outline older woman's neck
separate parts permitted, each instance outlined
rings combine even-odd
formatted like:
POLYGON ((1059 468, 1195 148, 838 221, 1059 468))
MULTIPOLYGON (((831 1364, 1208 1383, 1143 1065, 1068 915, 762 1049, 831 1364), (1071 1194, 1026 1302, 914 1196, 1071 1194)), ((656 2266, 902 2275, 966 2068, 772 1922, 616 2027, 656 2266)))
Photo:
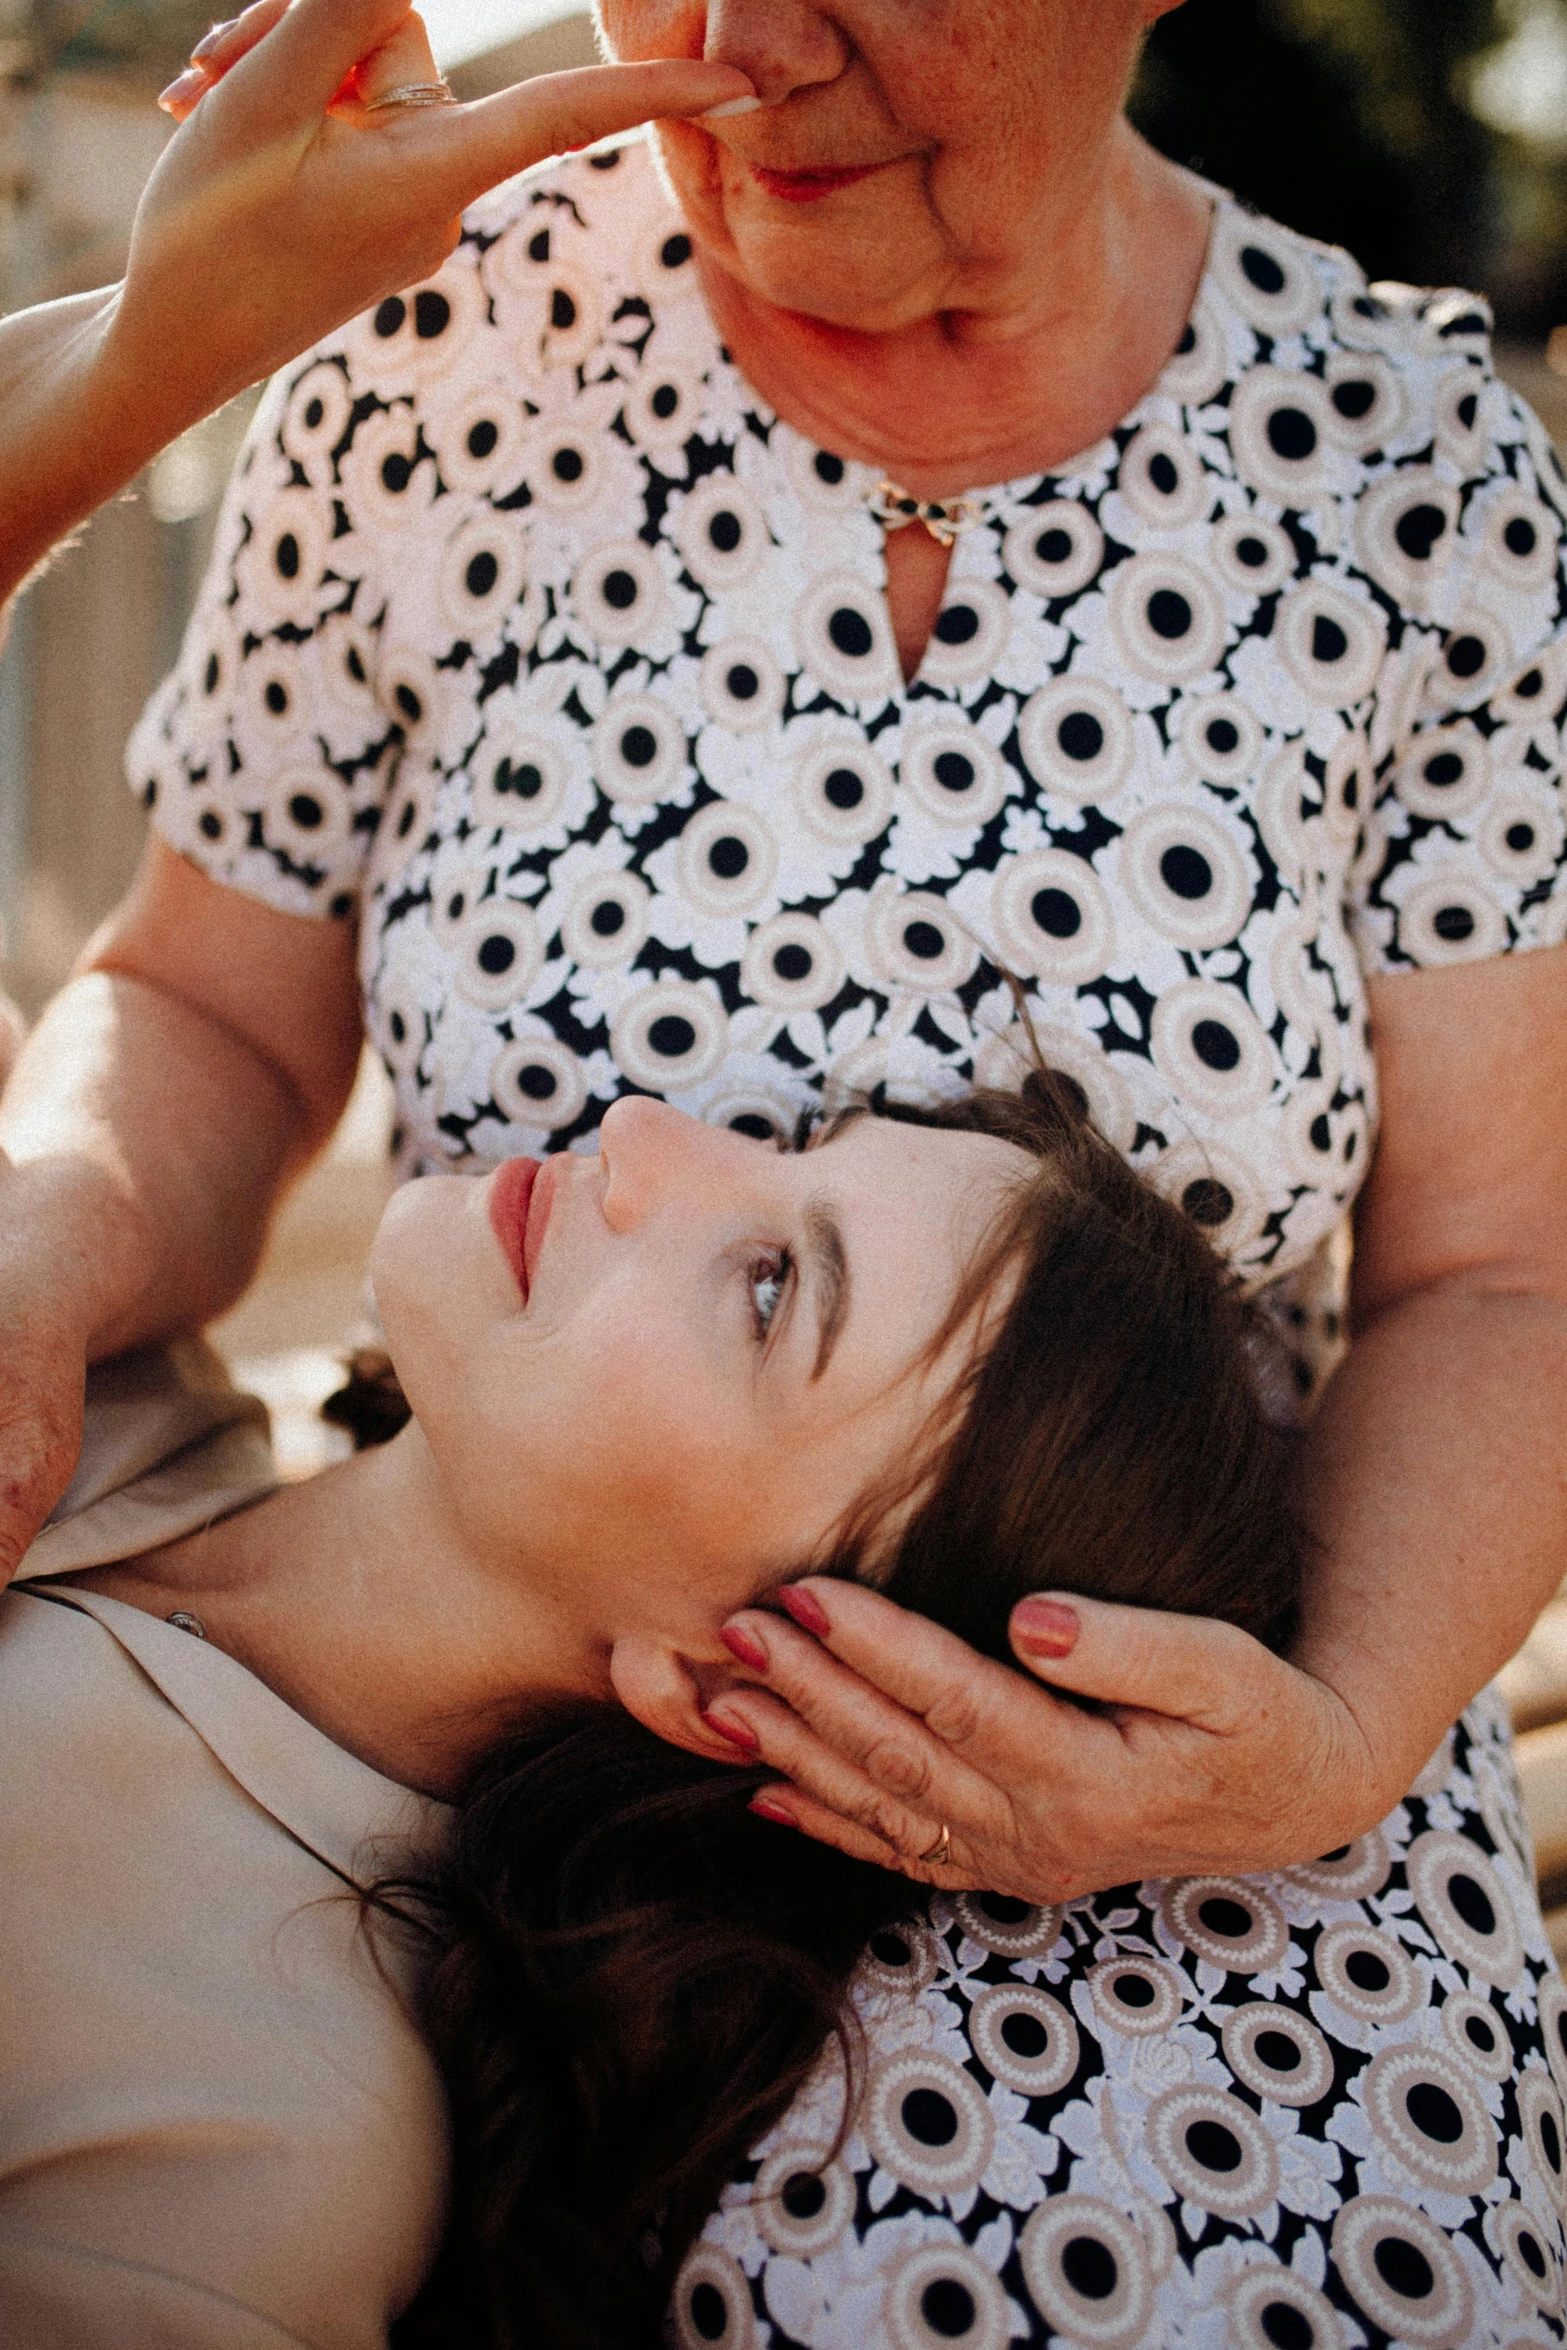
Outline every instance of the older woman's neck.
POLYGON ((433 1461, 416 1423, 398 1438, 181 1541, 72 1581, 162 1616, 181 1608, 198 1616, 210 1641, 241 1662, 330 1738, 394 1779, 434 1794, 452 1795, 470 1766, 533 1695, 563 1692, 608 1696, 607 1658, 542 1573, 520 1560, 510 1572, 474 1558, 452 1522, 433 1461))
POLYGON ((1057 222, 1021 224, 1011 249, 974 262, 955 256, 949 286, 932 288, 929 306, 872 330, 774 306, 719 260, 699 253, 708 300, 734 360, 780 414, 819 444, 882 469, 918 496, 939 497, 1050 469, 1105 435, 1149 389, 1180 340, 1202 278, 1212 210, 1200 188, 1121 125, 1100 173, 1074 193, 1071 213, 1057 222))

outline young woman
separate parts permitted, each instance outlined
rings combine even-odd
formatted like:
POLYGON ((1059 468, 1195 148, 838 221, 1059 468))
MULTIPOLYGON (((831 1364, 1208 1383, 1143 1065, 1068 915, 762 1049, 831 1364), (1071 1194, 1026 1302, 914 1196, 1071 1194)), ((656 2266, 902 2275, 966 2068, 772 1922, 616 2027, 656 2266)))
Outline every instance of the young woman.
MULTIPOLYGON (((723 2180, 815 2061, 868 1930, 906 1909, 908 1885, 752 1819, 722 1694, 747 1668, 725 1620, 812 1572, 872 1582, 1001 1657, 1013 1603, 1041 1583, 1225 1617, 1278 1642, 1299 1582, 1286 1442, 1260 1408, 1246 1313, 1203 1239, 1096 1135, 1062 1080, 1033 1075, 1020 1096, 985 1094, 924 1118, 849 1117, 789 1155, 632 1096, 610 1110, 599 1156, 508 1162, 484 1185, 451 1178, 406 1186, 377 1237, 376 1294, 413 1417, 397 1439, 322 1477, 127 1557, 123 1510, 149 1479, 116 1490, 118 1556, 92 1562, 91 1506, 60 1518, 26 1563, 32 1582, 0 1608, 0 1676, 15 1805, 0 1970, 10 2086, 0 2147, 0 2316, 16 2327, 112 2322, 112 2340, 373 2342, 410 2296, 435 2248, 444 2146, 428 2068, 391 1994, 416 1961, 399 1928, 377 1975, 332 1889, 397 1868, 410 1833, 443 1950, 425 2009, 454 2092, 457 2208, 447 2271, 418 2325, 481 2341, 604 2343, 654 2338, 677 2263, 723 2180), (448 1864, 437 1799, 464 1804, 448 1864), (53 1771, 54 1828, 40 1828, 38 1773, 53 1771)), ((174 1508, 192 1419, 139 1448, 174 1508)), ((125 1398, 112 1436, 124 1468, 137 1451, 125 1398)))

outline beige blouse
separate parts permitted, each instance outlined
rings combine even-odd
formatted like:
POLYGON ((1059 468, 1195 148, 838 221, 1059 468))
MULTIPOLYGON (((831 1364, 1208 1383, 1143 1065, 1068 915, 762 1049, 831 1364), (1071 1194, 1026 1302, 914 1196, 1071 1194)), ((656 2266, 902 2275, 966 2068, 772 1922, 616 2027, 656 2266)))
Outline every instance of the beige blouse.
POLYGON ((36 2350, 372 2350, 419 2285, 440 2237, 446 2169, 445 2113, 434 2065, 403 2008, 413 1957, 378 1928, 373 1950, 351 1887, 440 1829, 442 1813, 331 1743, 241 1665, 182 1630, 111 1599, 36 1580, 130 1556, 269 1484, 264 1413, 229 1390, 213 1357, 194 1347, 113 1364, 94 1376, 82 1470, 0 1607, 0 2343, 36 2350))

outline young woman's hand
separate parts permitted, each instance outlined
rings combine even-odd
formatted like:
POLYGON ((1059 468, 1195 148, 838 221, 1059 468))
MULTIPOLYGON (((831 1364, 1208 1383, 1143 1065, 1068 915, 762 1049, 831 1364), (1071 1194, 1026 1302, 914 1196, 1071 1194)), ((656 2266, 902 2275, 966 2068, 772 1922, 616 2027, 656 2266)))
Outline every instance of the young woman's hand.
POLYGON ((859 1585, 816 1578, 785 1594, 796 1620, 749 1609, 729 1626, 766 1658, 713 1709, 758 1741, 748 1753, 785 1775, 758 1798, 756 1808, 850 1854, 945 1889, 990 1889, 1041 1905, 1145 1877, 1252 1872, 1311 1859, 1370 1828, 1402 1792, 1382 1785, 1355 1717, 1333 1692, 1230 1625, 1075 1598, 1025 1600, 1013 1614, 1012 1639, 1019 1662, 1061 1691, 1098 1701, 1092 1712, 978 1655, 953 1636, 859 1585), (951 1854, 944 1864, 928 1860, 946 1830, 951 1854))
POLYGON ((263 0, 202 44, 204 55, 167 95, 168 110, 186 118, 155 169, 138 212, 117 324, 122 345, 144 364, 197 373, 214 399, 255 380, 357 311, 436 269, 457 242, 461 210, 493 183, 554 154, 660 116, 692 114, 748 95, 750 85, 737 70, 686 59, 600 67, 539 77, 472 104, 378 104, 396 90, 437 80, 422 21, 399 0, 263 0))
POLYGON ((164 95, 181 122, 142 194, 123 283, 14 313, 0 323, 0 605, 57 542, 137 473, 166 441, 366 307, 435 271, 457 242, 461 211, 491 185, 551 155, 661 116, 689 115, 747 98, 751 85, 736 69, 692 60, 655 61, 542 76, 470 105, 379 103, 402 89, 437 79, 423 25, 404 0, 265 0, 203 43, 204 58, 164 95))

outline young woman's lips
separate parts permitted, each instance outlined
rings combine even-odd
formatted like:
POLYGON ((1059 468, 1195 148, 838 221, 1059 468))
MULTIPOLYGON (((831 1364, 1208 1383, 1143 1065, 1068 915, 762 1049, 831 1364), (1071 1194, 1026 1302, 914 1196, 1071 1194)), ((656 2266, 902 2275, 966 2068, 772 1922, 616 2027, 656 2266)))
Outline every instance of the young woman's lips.
POLYGON ((816 201, 837 190, 855 183, 882 167, 877 165, 792 171, 781 171, 752 163, 749 168, 753 177, 767 194, 788 202, 801 203, 816 201))
POLYGON ((525 1297, 530 1294, 546 1229, 552 1210, 562 1172, 563 1154, 554 1154, 538 1165, 526 1211, 522 1244, 525 1297))
POLYGON ((543 1170, 541 1162, 526 1157, 506 1161, 491 1179, 487 1203, 490 1224, 516 1279, 524 1304, 528 1298, 530 1283, 527 1244, 530 1213, 538 1179, 543 1170))

